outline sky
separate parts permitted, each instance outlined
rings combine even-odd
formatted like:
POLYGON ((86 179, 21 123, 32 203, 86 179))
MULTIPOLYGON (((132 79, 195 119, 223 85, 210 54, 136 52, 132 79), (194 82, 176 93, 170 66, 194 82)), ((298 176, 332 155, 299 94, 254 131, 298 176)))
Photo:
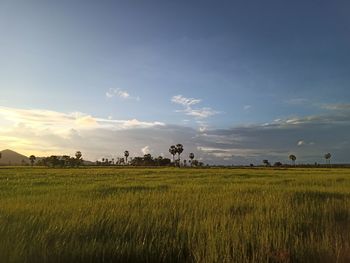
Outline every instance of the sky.
POLYGON ((0 0, 0 149, 8 148, 29 155, 73 154, 77 150, 81 150, 85 159, 94 160, 121 156, 128 149, 133 157, 148 153, 170 157, 168 149, 171 144, 182 143, 185 149, 183 158, 193 151, 197 159, 210 164, 261 164, 263 159, 286 162, 290 154, 297 155, 297 163, 324 162, 323 157, 326 152, 332 153, 332 161, 340 163, 350 162, 350 9, 350 1, 280 1, 151 1, 65 1, 14 1, 0 0))

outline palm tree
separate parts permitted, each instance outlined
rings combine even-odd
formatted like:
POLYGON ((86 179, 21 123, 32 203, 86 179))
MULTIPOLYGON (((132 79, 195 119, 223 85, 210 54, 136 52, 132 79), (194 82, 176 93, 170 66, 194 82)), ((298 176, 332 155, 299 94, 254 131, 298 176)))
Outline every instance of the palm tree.
POLYGON ((82 153, 79 151, 78 150, 75 154, 76 159, 79 160, 80 160, 81 156, 82 158, 82 153))
POLYGON ((184 149, 182 144, 177 144, 176 147, 176 151, 178 155, 178 159, 179 165, 180 167, 180 157, 181 153, 185 150, 184 149))
POLYGON ((76 165, 79 166, 82 160, 82 158, 81 160, 82 155, 81 151, 77 151, 75 154, 76 160, 76 165))
POLYGON ((177 152, 177 149, 175 145, 172 145, 171 147, 170 145, 169 152, 173 157, 173 163, 175 163, 175 156, 177 152))
POLYGON ((290 156, 289 154, 289 159, 292 160, 292 161, 295 167, 295 164, 296 156, 292 154, 290 156))
POLYGON ((125 159, 126 161, 126 165, 128 163, 129 151, 126 150, 124 153, 125 159))
POLYGON ((332 155, 329 153, 328 153, 324 155, 325 160, 326 158, 326 162, 327 164, 327 160, 329 165, 330 164, 330 160, 332 155))
POLYGON ((31 166, 33 166, 36 159, 37 158, 33 155, 32 154, 29 158, 30 162, 31 162, 31 166))
POLYGON ((192 163, 195 156, 194 153, 190 153, 189 156, 191 165, 192 167, 192 163))

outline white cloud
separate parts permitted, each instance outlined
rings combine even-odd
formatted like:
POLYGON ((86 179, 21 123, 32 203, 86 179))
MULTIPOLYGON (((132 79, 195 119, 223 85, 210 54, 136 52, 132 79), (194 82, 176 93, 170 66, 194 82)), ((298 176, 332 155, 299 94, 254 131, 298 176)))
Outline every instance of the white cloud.
POLYGON ((184 111, 186 115, 198 118, 207 118, 214 115, 218 114, 219 112, 214 110, 210 108, 204 107, 206 108, 194 109, 188 109, 184 110, 184 111))
POLYGON ((200 99, 188 98, 184 97, 181 95, 175 95, 177 96, 173 96, 171 100, 174 103, 179 104, 185 107, 189 107, 196 104, 200 103, 201 101, 200 99))
POLYGON ((297 143, 297 146, 301 146, 305 145, 305 142, 303 140, 299 140, 297 143))
POLYGON ((145 155, 151 153, 150 147, 148 145, 144 147, 141 149, 142 154, 145 155))
POLYGON ((201 99, 188 98, 184 97, 181 95, 175 95, 177 96, 173 96, 171 100, 172 102, 183 106, 185 108, 182 110, 178 110, 175 112, 182 112, 186 114, 187 116, 191 116, 198 119, 204 119, 210 117, 219 113, 221 113, 209 107, 195 108, 191 107, 201 102, 201 99))
POLYGON ((125 100, 128 99, 132 99, 138 101, 140 100, 140 97, 136 96, 138 97, 131 96, 126 90, 122 90, 118 88, 117 89, 113 88, 110 88, 106 93, 106 97, 109 98, 118 97, 125 100))

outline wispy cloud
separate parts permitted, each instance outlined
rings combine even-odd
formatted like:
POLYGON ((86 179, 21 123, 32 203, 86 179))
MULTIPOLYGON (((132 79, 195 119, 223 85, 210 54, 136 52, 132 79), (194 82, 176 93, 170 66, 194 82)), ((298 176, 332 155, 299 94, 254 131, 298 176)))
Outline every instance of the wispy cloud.
POLYGON ((244 111, 248 111, 252 109, 252 106, 250 105, 245 105, 243 108, 244 111))
POLYGON ((174 103, 179 104, 185 107, 191 107, 193 105, 197 104, 201 102, 201 99, 188 98, 184 97, 181 95, 175 95, 177 96, 173 96, 171 100, 174 103))
POLYGON ((106 93, 106 97, 109 98, 118 97, 125 100, 128 99, 130 99, 138 101, 140 100, 140 97, 136 96, 131 96, 129 92, 128 91, 117 88, 118 89, 112 88, 110 88, 106 93))
POLYGON ((309 99, 303 98, 292 98, 287 100, 286 99, 286 103, 292 105, 300 105, 305 104, 309 102, 309 99))
POLYGON ((213 109, 209 107, 194 108, 193 105, 199 104, 202 100, 201 99, 187 98, 181 95, 175 95, 177 96, 173 96, 171 100, 172 102, 183 106, 184 109, 175 111, 178 112, 182 112, 189 116, 200 119, 204 119, 217 114, 220 113, 220 112, 213 109))
POLYGON ((322 108, 329 110, 338 111, 350 111, 350 104, 342 103, 338 103, 340 104, 326 104, 322 105, 322 108))

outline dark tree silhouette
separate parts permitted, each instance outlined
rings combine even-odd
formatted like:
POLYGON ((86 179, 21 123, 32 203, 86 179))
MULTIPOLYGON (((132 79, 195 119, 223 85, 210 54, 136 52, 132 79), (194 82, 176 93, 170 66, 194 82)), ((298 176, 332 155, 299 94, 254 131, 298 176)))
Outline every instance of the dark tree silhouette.
POLYGON ((295 165, 296 156, 292 154, 290 156, 289 154, 289 159, 292 160, 294 167, 295 165))
POLYGON ((37 158, 33 155, 32 154, 29 158, 31 165, 32 166, 33 166, 36 159, 37 158))
POLYGON ((268 160, 263 160, 263 162, 265 165, 266 166, 271 166, 271 165, 268 160))
POLYGON ((177 152, 177 149, 175 145, 172 145, 171 147, 170 145, 169 152, 173 157, 173 163, 175 163, 175 156, 177 152))
POLYGON ((79 166, 81 164, 82 160, 82 158, 81 160, 82 155, 81 151, 77 151, 75 154, 76 160, 76 165, 79 166))
POLYGON ((193 164, 193 160, 195 156, 194 153, 190 153, 189 156, 191 165, 190 163, 191 167, 193 164))
POLYGON ((176 151, 178 155, 178 161, 180 167, 180 159, 181 155, 184 150, 184 148, 182 144, 177 144, 176 147, 176 151))
POLYGON ((75 154, 76 159, 78 160, 82 157, 82 153, 79 151, 78 150, 75 154))
POLYGON ((330 160, 332 155, 330 154, 332 153, 328 153, 324 155, 325 160, 326 158, 326 163, 330 164, 330 160))
POLYGON ((128 163, 129 151, 126 150, 124 153, 126 164, 128 163))

